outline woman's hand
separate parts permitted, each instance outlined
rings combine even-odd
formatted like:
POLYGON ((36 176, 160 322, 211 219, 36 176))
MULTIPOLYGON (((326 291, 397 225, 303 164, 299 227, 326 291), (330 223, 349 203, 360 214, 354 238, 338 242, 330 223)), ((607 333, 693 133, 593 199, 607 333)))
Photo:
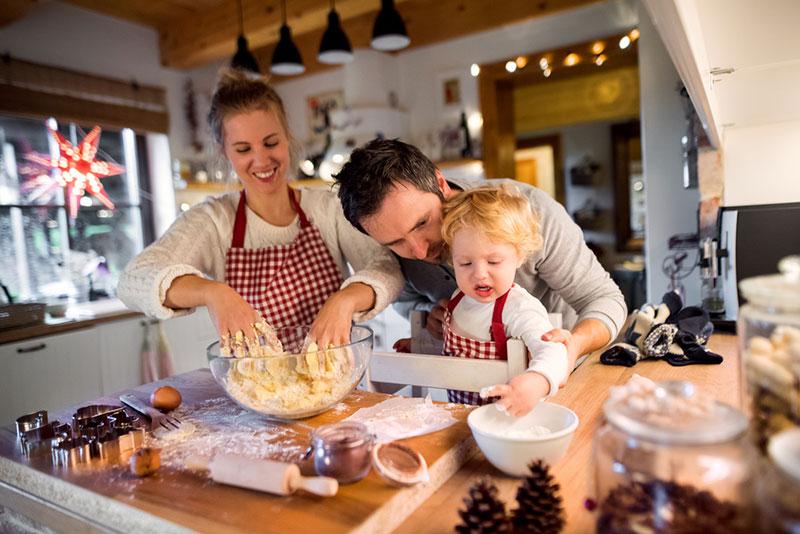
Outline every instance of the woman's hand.
POLYGON ((357 304, 351 292, 347 291, 352 285, 335 293, 324 303, 310 329, 309 338, 315 342, 320 349, 333 345, 337 346, 349 344, 353 313, 357 311, 357 304))
POLYGON ((245 355, 245 348, 250 344, 257 345, 258 333, 254 328, 255 323, 261 321, 261 315, 250 304, 228 285, 223 283, 216 283, 205 290, 205 301, 211 318, 220 336, 221 346, 230 344, 236 355, 240 357, 245 355))
POLYGON ((527 371, 511 379, 508 384, 504 384, 493 386, 481 392, 481 397, 501 397, 496 402, 502 410, 513 416, 520 417, 530 412, 547 394, 550 390, 550 385, 548 381, 542 374, 532 371, 527 371))

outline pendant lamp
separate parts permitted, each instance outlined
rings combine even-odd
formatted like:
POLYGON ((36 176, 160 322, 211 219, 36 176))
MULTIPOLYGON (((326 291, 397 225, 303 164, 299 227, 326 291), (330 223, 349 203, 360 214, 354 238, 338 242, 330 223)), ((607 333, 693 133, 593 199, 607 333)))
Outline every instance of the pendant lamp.
POLYGON ((353 60, 352 48, 349 39, 342 28, 340 18, 338 14, 335 10, 335 5, 334 0, 331 0, 331 10, 328 15, 328 25, 323 35, 320 45, 318 60, 323 63, 330 64, 342 64, 347 63, 353 60))
POLYGON ((305 69, 300 53, 291 36, 291 30, 287 24, 286 7, 286 1, 282 0, 282 25, 280 29, 280 38, 273 52, 270 71, 274 74, 286 76, 297 75, 303 73, 305 69))
POLYGON ((403 19, 395 7, 394 0, 381 0, 381 8, 376 18, 373 29, 371 45, 374 49, 382 51, 393 51, 402 49, 408 46, 410 42, 403 19))
POLYGON ((239 12, 239 26, 240 32, 237 41, 237 49, 231 61, 231 67, 237 69, 251 72, 256 74, 260 74, 260 69, 255 58, 248 48, 248 44, 244 35, 243 20, 243 9, 241 0, 237 1, 239 12))

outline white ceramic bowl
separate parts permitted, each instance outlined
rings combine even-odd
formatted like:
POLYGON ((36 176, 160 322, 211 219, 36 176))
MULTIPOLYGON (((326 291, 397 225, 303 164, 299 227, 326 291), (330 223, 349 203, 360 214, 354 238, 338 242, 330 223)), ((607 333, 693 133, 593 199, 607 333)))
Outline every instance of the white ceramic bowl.
POLYGON ((566 452, 579 422, 577 415, 571 410, 563 406, 547 402, 541 402, 529 413, 522 417, 514 417, 501 412, 492 404, 482 406, 472 411, 468 417, 467 422, 480 449, 488 460, 496 467, 507 474, 518 477, 523 477, 529 474, 528 466, 534 459, 542 459, 551 464, 561 458, 566 452), (538 436, 533 435, 521 436, 533 427, 541 426, 550 430, 549 434, 538 436))

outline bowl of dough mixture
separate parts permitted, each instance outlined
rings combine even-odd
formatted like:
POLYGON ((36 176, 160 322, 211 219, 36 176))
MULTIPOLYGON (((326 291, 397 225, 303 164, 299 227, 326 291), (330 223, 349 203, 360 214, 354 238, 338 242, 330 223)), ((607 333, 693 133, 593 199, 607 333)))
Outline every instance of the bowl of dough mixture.
POLYGON ((285 419, 295 419, 309 417, 323 412, 339 402, 355 388, 365 373, 373 349, 373 332, 366 326, 352 326, 349 344, 322 349, 313 344, 307 348, 304 344, 309 326, 277 328, 275 333, 283 346, 283 353, 260 357, 221 357, 218 341, 208 347, 209 366, 215 379, 224 389, 229 397, 243 407, 267 416, 285 419))

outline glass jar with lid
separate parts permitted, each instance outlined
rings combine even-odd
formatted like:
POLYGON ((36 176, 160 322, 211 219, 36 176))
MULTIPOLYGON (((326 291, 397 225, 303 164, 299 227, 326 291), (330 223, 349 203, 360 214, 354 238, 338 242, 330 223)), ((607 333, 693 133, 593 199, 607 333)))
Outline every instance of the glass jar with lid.
POLYGON ((789 256, 778 263, 779 274, 757 277, 744 280, 740 283, 740 289, 747 302, 740 310, 737 327, 751 419, 751 436, 759 452, 757 481, 762 527, 773 531, 800 532, 800 256, 789 256))
POLYGON ((740 284, 741 292, 748 302, 740 310, 737 327, 751 410, 753 436, 760 452, 766 456, 770 438, 779 432, 800 426, 800 255, 782 259, 778 267, 782 274, 756 277, 744 280, 740 284))
POLYGON ((658 383, 636 376, 629 384, 614 391, 604 406, 605 421, 594 436, 594 457, 597 505, 597 529, 598 533, 637 532, 681 532, 728 533, 749 532, 752 521, 749 487, 751 475, 746 435, 747 421, 743 413, 700 392, 689 382, 674 381, 658 383))

